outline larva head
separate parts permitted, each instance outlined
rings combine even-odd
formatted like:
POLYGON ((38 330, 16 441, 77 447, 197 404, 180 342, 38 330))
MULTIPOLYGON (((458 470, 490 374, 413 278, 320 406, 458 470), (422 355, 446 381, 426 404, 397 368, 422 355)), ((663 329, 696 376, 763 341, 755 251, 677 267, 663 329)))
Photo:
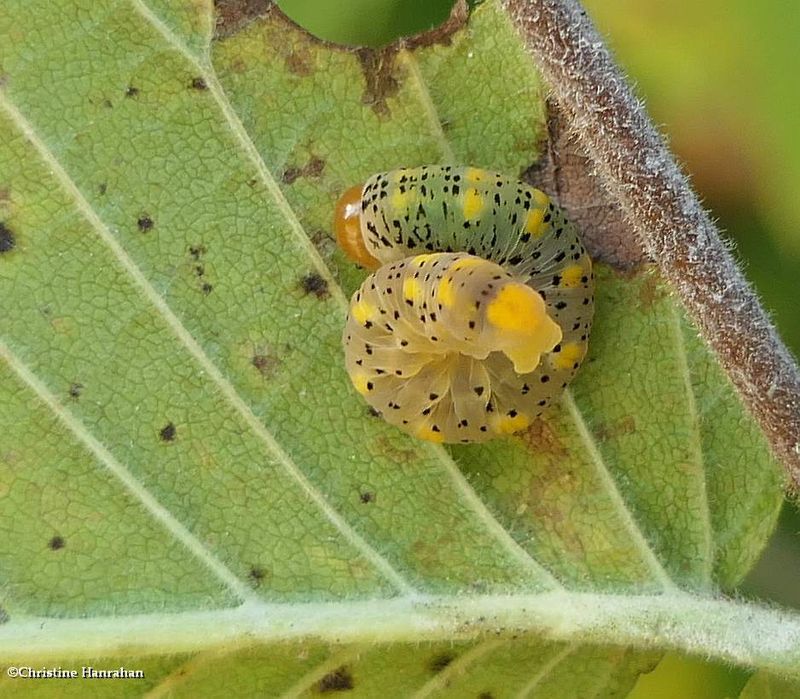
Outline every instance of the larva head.
POLYGON ((465 256, 457 259, 445 270, 434 289, 434 300, 440 312, 442 325, 456 342, 461 353, 481 359, 493 352, 502 352, 511 360, 517 374, 531 373, 538 365, 542 354, 551 351, 562 339, 561 327, 549 316, 542 296, 527 285, 517 281, 498 264, 473 256, 465 256))
POLYGON ((334 227, 338 244, 350 259, 370 270, 379 268, 380 264, 367 250, 362 232, 361 210, 363 186, 357 185, 346 190, 337 202, 334 215, 334 227))

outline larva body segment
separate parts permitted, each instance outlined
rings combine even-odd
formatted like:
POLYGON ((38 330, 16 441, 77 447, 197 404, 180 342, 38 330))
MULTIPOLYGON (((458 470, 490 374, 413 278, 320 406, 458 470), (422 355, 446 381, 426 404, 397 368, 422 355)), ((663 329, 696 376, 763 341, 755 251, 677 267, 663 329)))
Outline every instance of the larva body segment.
POLYGON ((356 388, 387 421, 421 438, 449 442, 481 441, 525 428, 569 384, 585 355, 593 314, 593 278, 591 262, 573 227, 543 192, 499 174, 469 167, 432 166, 397 170, 372 176, 361 189, 360 214, 347 223, 359 225, 363 241, 358 241, 357 259, 367 266, 383 265, 365 281, 352 300, 344 336, 347 369, 356 388))

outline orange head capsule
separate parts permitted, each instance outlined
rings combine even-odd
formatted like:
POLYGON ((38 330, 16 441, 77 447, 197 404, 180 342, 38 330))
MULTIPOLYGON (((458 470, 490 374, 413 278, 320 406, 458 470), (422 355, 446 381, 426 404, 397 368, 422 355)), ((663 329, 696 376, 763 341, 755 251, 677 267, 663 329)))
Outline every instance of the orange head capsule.
POLYGON ((380 262, 371 255, 366 247, 361 230, 361 204, 363 185, 357 185, 345 191, 336 204, 334 216, 334 228, 338 244, 350 259, 368 269, 373 270, 380 266, 380 262))

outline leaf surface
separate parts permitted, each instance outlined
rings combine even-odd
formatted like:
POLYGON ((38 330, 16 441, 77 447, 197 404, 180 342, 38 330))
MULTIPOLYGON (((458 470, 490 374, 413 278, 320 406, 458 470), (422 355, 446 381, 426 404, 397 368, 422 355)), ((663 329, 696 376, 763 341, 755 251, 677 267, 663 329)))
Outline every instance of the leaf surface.
MULTIPOLYGON (((761 435, 654 270, 599 264, 596 324, 585 368, 561 403, 518 438, 449 450, 415 441, 371 416, 344 373, 340 342, 346 299, 363 277, 334 247, 329 230, 333 204, 340 191, 376 171, 430 162, 459 162, 520 174, 536 163, 548 138, 542 85, 498 5, 487 2, 460 29, 431 35, 406 49, 349 51, 314 40, 272 8, 257 18, 224 16, 216 39, 210 4, 154 2, 7 3, 0 24, 0 219, 12 242, 0 255, 0 605, 0 656, 33 664, 91 656, 96 667, 115 667, 139 656, 147 678, 126 688, 190 696, 231 691, 297 696, 338 687, 362 696, 453 695, 525 696, 558 687, 562 696, 621 696, 662 647, 678 647, 789 672, 792 647, 759 645, 727 625, 727 607, 708 607, 724 633, 698 643, 696 603, 736 584, 759 553, 781 506, 780 477, 761 435)), ((23 684, 4 678, 3 691, 23 691, 23 684)), ((765 611, 764 629, 779 622, 765 611)), ((615 258, 596 245, 599 260, 615 258)))

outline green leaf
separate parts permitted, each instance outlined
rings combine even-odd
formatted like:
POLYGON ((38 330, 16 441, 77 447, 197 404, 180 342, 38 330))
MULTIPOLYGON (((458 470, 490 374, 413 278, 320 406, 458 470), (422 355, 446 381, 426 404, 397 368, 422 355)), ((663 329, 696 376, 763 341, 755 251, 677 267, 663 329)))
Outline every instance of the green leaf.
MULTIPOLYGON (((797 674, 800 620, 719 599, 716 591, 734 586, 758 555, 781 507, 780 474, 752 420, 655 272, 599 266, 597 318, 589 356, 578 379, 559 405, 518 438, 450 450, 412 440, 370 415, 343 372, 340 339, 347 296, 363 276, 333 246, 329 229, 333 204, 339 192, 375 171, 428 162, 462 162, 519 174, 536 161, 547 136, 542 85, 497 3, 486 3, 458 32, 433 34, 408 49, 350 51, 315 41, 272 8, 257 19, 236 14, 227 3, 213 42, 210 2, 34 3, 12 0, 0 17, 0 214, 5 242, 0 257, 0 657, 9 664, 143 668, 146 679, 92 683, 95 692, 279 695, 352 688, 362 696, 451 694, 621 696, 666 647, 797 674)), ((83 682, 51 680, 64 694, 85 692, 83 682)), ((22 693, 30 684, 5 677, 3 691, 22 693)))

